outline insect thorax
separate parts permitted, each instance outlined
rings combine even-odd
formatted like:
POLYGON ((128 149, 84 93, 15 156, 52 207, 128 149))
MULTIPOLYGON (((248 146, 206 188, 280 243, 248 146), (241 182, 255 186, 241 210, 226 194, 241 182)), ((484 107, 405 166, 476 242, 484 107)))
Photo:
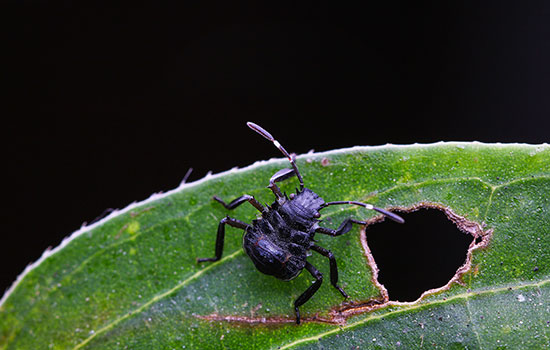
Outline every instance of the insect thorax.
POLYGON ((297 276, 305 266, 306 260, 306 254, 311 245, 314 231, 318 221, 314 216, 324 202, 319 196, 309 189, 305 189, 296 194, 292 199, 288 199, 281 203, 275 202, 261 218, 253 221, 253 225, 249 228, 243 238, 243 247, 255 265, 257 269, 266 274, 271 275, 283 280, 290 280, 297 276))

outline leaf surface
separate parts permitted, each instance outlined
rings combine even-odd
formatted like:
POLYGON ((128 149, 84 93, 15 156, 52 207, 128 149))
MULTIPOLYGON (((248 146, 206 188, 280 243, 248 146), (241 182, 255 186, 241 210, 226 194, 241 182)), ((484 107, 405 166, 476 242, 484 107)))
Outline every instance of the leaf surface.
MULTIPOLYGON (((261 203, 271 203, 274 195, 265 187, 271 175, 288 164, 283 160, 274 160, 213 176, 130 206, 89 227, 84 227, 25 271, 0 303, 0 349, 270 349, 336 349, 340 348, 407 349, 424 347, 446 349, 493 349, 542 348, 550 346, 550 150, 547 145, 491 145, 476 143, 439 143, 430 145, 359 147, 298 157, 298 164, 307 186, 327 200, 360 200, 385 208, 412 208, 423 203, 447 208, 460 217, 483 226, 484 232, 492 232, 486 247, 472 250, 469 269, 447 288, 428 294, 415 303, 374 303, 383 300, 383 293, 373 280, 373 270, 364 249, 359 227, 340 237, 317 235, 318 244, 334 252, 337 258, 341 282, 350 297, 346 303, 326 278, 318 293, 300 309, 306 322, 299 327, 294 324, 293 301, 310 285, 312 278, 306 272, 288 283, 259 273, 241 248, 242 230, 227 228, 223 259, 217 262, 198 265, 195 258, 213 256, 218 221, 230 213, 212 199, 213 194, 230 201, 244 193, 254 195, 261 203)), ((357 207, 329 207, 323 211, 324 224, 333 228, 349 216, 364 220, 372 218, 376 213, 357 207)), ((256 209, 246 203, 231 212, 231 216, 250 223, 257 215, 256 209)), ((315 253, 307 259, 325 275, 330 276, 327 259, 315 253)), ((295 179, 285 181, 281 189, 291 194, 297 184, 295 179)))

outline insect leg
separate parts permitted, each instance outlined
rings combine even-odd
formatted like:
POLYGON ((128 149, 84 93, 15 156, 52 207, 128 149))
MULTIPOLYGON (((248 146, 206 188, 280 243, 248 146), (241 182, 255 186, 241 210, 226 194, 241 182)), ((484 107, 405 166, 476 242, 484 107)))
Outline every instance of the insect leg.
POLYGON ((323 227, 319 227, 314 231, 316 232, 329 235, 332 236, 338 236, 346 233, 350 231, 353 223, 362 225, 366 225, 368 223, 361 221, 356 220, 349 218, 342 222, 338 229, 335 230, 333 229, 323 227))
POLYGON ((344 298, 348 298, 349 297, 345 291, 338 285, 338 270, 335 257, 331 251, 316 245, 314 245, 310 248, 328 258, 330 265, 330 280, 332 285, 341 293, 344 298))
POLYGON ((235 199, 229 203, 225 203, 223 200, 216 196, 213 196, 213 199, 217 201, 223 205, 226 209, 230 210, 234 209, 239 206, 243 203, 247 201, 250 203, 257 209, 262 213, 266 211, 267 209, 252 196, 251 195, 247 195, 245 194, 235 199))
POLYGON ((322 284, 323 276, 321 272, 319 271, 312 265, 307 261, 305 267, 308 272, 316 279, 308 288, 308 289, 299 296, 294 303, 294 305, 296 316, 296 323, 300 325, 300 315, 298 307, 302 305, 310 299, 317 291, 322 284))
POLYGON ((197 258, 197 263, 209 261, 216 261, 220 260, 222 255, 223 251, 225 232, 225 224, 241 229, 246 230, 250 225, 241 221, 227 216, 227 217, 221 219, 218 226, 216 242, 215 247, 215 257, 211 258, 197 258))

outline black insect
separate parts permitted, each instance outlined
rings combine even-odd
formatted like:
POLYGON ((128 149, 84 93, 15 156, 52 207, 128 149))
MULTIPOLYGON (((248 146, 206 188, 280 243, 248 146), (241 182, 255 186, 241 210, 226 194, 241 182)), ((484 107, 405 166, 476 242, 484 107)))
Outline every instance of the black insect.
POLYGON ((332 252, 315 244, 314 237, 316 233, 338 236, 346 233, 351 230, 353 224, 367 225, 365 222, 348 218, 335 230, 319 226, 320 210, 329 206, 347 204, 360 206, 378 211, 396 222, 403 223, 403 219, 397 215, 369 204, 353 201, 338 201, 326 202, 318 195, 309 189, 304 187, 303 179, 298 169, 294 159, 271 134, 256 124, 248 122, 249 127, 273 143, 288 159, 292 167, 280 170, 271 177, 268 187, 274 194, 276 199, 272 205, 267 207, 258 202, 253 196, 245 194, 228 203, 214 195, 213 199, 221 203, 227 209, 234 209, 243 203, 248 202, 261 212, 261 218, 252 221, 252 225, 246 223, 228 216, 221 220, 218 227, 215 248, 215 258, 198 258, 197 262, 216 261, 220 259, 223 251, 225 231, 225 224, 245 230, 243 241, 243 248, 259 271, 285 281, 293 280, 305 268, 316 280, 295 300, 294 305, 296 316, 296 323, 300 325, 300 316, 299 307, 309 300, 320 287, 323 279, 323 274, 307 261, 307 252, 311 249, 328 258, 330 265, 330 282, 346 299, 348 295, 338 284, 338 271, 335 257, 332 252), (281 192, 276 183, 289 178, 296 175, 300 185, 295 194, 286 195, 281 192))

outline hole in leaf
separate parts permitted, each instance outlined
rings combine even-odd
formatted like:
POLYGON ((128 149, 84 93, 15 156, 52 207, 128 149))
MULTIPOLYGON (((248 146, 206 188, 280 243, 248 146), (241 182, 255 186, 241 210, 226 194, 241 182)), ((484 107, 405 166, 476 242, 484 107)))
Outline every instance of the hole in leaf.
POLYGON ((436 209, 426 209, 407 213, 399 213, 405 220, 405 224, 401 225, 387 220, 382 224, 375 224, 368 227, 366 231, 367 242, 379 270, 378 280, 387 289, 390 300, 404 302, 417 300, 424 291, 441 287, 448 283, 458 270, 466 261, 468 248, 473 239, 472 235, 460 231, 456 225, 448 219, 444 212, 436 209))

